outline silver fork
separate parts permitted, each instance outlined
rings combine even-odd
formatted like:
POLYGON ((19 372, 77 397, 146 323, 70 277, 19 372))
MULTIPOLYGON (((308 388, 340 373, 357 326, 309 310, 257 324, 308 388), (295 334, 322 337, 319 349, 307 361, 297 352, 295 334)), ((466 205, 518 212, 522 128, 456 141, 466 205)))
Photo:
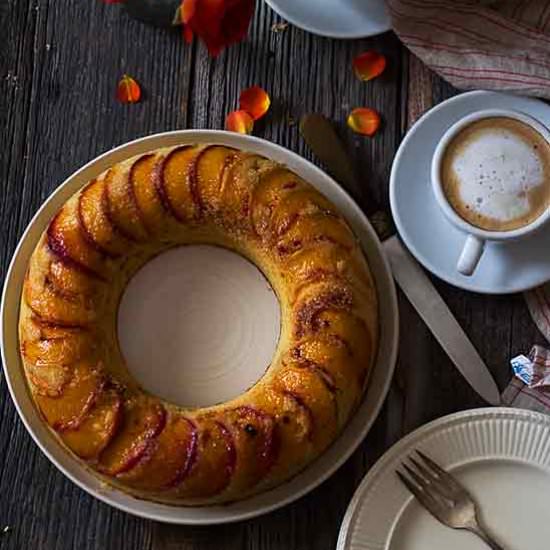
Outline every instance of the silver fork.
POLYGON ((476 503, 468 492, 455 478, 422 452, 417 450, 418 460, 410 455, 409 459, 414 468, 404 463, 402 466, 408 476, 398 470, 396 474, 404 484, 424 507, 437 519, 443 524, 455 529, 462 529, 472 532, 480 538, 493 550, 505 550, 488 533, 486 528, 480 522, 476 503))

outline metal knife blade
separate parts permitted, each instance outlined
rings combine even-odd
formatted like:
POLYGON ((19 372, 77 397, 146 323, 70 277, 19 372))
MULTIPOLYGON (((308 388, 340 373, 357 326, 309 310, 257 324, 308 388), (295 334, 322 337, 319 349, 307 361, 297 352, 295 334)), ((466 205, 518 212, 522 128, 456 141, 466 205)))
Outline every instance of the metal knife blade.
POLYGON ((394 278, 406 296, 454 364, 474 390, 489 403, 493 405, 499 405, 501 401, 498 388, 486 365, 473 345, 421 267, 405 248, 397 236, 392 236, 381 244, 390 263, 394 278))
POLYGON ((336 133, 332 123, 319 113, 303 116, 300 125, 300 130, 305 140, 327 169, 359 203, 367 214, 382 241, 382 246, 389 260, 394 278, 418 313, 459 371, 476 392, 489 403, 495 405, 500 404, 500 393, 494 380, 479 354, 421 267, 405 248, 397 236, 388 237, 392 228, 389 215, 375 208, 375 204, 366 197, 366 187, 360 185, 353 169, 350 158, 342 142, 336 133))

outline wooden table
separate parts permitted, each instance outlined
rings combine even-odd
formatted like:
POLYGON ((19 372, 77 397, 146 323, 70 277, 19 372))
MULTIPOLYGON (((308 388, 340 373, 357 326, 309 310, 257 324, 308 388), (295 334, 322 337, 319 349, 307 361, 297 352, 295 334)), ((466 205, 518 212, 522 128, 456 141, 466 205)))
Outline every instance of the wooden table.
MULTIPOLYGON (((287 147, 311 159, 295 123, 304 112, 320 112, 337 121, 364 181, 379 200, 388 204, 388 180, 393 156, 406 129, 424 110, 457 92, 408 54, 393 34, 358 41, 340 41, 318 38, 291 27, 280 33, 271 28, 280 19, 263 4, 259 4, 248 40, 212 61, 201 45, 185 46, 178 33, 149 28, 127 18, 118 6, 105 6, 98 0, 3 0, 0 10, 0 181, 3 189, 0 199, 0 262, 3 277, 20 235, 39 205, 71 173, 96 155, 128 140, 160 131, 188 128, 223 128, 225 114, 236 107, 240 89, 258 83, 269 91, 275 104, 269 117, 256 127, 255 134, 287 147), (345 117, 352 106, 371 106, 382 113, 385 125, 373 139, 354 136, 345 126, 345 117), (387 55, 389 68, 381 78, 364 84, 352 74, 351 63, 355 55, 371 47, 387 55), (115 99, 116 82, 125 71, 141 81, 146 96, 139 105, 119 105, 115 99)), ((19 420, 4 381, 0 376, 0 549, 73 549, 153 550, 214 549, 284 550, 333 549, 348 502, 365 472, 390 445, 417 426, 448 413, 482 405, 481 401, 463 380, 406 300, 400 295, 402 337, 397 374, 383 410, 362 446, 330 480, 296 503, 256 520, 221 527, 199 528, 176 527, 134 518, 93 499, 64 477, 38 449, 19 420)), ((509 377, 508 358, 543 340, 533 325, 521 296, 495 297, 470 294, 435 280, 437 287, 503 388, 509 377)))

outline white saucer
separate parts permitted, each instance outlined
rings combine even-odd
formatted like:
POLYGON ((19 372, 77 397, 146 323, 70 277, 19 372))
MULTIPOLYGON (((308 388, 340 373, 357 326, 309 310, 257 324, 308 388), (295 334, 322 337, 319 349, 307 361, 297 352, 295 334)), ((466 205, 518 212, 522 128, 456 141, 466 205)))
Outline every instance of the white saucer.
POLYGON ((335 38, 359 38, 376 35, 388 31, 391 27, 390 20, 384 0, 317 0, 312 4, 312 0, 265 0, 270 7, 285 19, 294 25, 314 34, 335 38))
POLYGON ((486 546, 472 534, 451 529, 442 525, 420 506, 396 476, 395 471, 415 449, 420 449, 454 474, 467 488, 479 504, 483 520, 504 548, 538 550, 547 550, 550 539, 550 523, 548 519, 548 495, 550 491, 550 416, 541 413, 509 408, 485 408, 453 414, 434 421, 413 432, 400 441, 383 456, 368 473, 357 490, 344 517, 336 550, 419 550, 434 549, 457 550, 486 550, 486 546))
MULTIPOLYGON (((345 462, 365 437, 380 410, 390 384, 396 360, 398 340, 398 316, 396 292, 389 266, 382 251, 379 239, 364 214, 340 186, 316 166, 289 150, 259 138, 215 130, 185 130, 153 135, 125 144, 99 156, 71 176, 50 196, 31 221, 15 250, 5 281, 0 312, 1 350, 6 381, 19 415, 30 434, 47 457, 69 478, 87 492, 106 503, 137 516, 175 524, 200 525, 234 522, 261 515, 294 501, 316 487, 345 462), (54 214, 64 202, 91 179, 121 160, 162 147, 197 143, 216 143, 257 153, 284 164, 318 189, 332 201, 344 215, 356 234, 368 259, 378 292, 379 302, 380 338, 376 362, 366 394, 354 416, 335 442, 311 465, 283 485, 245 500, 219 506, 177 507, 138 499, 107 485, 60 445, 41 418, 31 399, 20 360, 17 329, 21 291, 29 258, 40 236, 54 214)), ((166 376, 165 384, 170 382, 170 369, 157 368, 158 377, 166 376)), ((172 395, 177 400, 187 401, 187 395, 172 395)), ((240 370, 237 383, 245 383, 240 370)), ((239 343, 240 339, 231 339, 225 343, 239 343)), ((142 284, 147 284, 148 276, 145 272, 142 284)), ((236 275, 222 283, 232 283, 236 275)), ((200 320, 202 305, 196 312, 200 320)), ((243 343, 248 338, 243 328, 243 343)), ((217 289, 224 290, 216 281, 217 289)), ((235 268, 242 275, 242 268, 235 268)), ((199 261, 210 261, 207 257, 199 261)), ((217 329, 220 336, 222 327, 217 329)))
POLYGON ((401 144, 394 160, 390 182, 390 199, 392 212, 399 234, 411 252, 425 268, 452 285, 480 293, 503 294, 524 291, 550 280, 550 228, 544 228, 537 234, 514 243, 500 244, 488 243, 484 254, 474 274, 469 277, 459 274, 455 266, 466 237, 447 220, 435 201, 430 180, 430 164, 436 145, 447 128, 465 115, 478 110, 490 108, 514 109, 529 114, 550 128, 550 107, 542 101, 492 92, 475 91, 458 95, 436 106, 420 118, 411 129, 401 144))

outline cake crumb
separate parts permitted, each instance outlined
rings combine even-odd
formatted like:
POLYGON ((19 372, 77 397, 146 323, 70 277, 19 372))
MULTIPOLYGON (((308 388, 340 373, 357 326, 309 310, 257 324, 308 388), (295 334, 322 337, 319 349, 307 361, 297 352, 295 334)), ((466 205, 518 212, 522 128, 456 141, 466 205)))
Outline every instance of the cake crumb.
POLYGON ((286 22, 277 22, 279 23, 274 23, 271 28, 272 32, 276 33, 280 33, 284 32, 288 27, 290 25, 286 22))

